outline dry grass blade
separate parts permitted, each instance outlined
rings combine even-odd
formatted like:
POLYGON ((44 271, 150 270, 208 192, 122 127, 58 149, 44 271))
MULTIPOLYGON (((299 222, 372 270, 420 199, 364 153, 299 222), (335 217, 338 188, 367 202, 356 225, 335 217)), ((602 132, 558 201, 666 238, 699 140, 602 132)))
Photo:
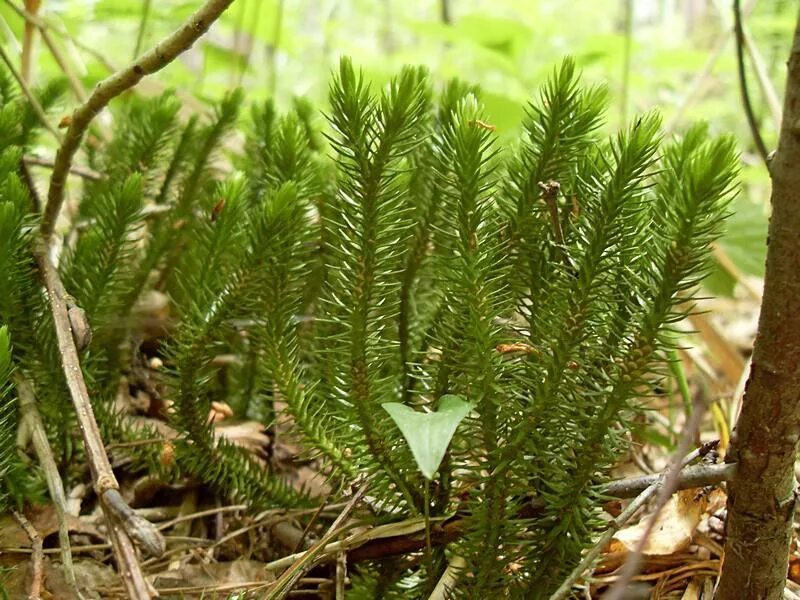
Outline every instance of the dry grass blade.
POLYGON ((316 561, 324 552, 329 543, 346 529, 345 523, 367 490, 368 484, 364 482, 330 527, 327 533, 311 548, 306 552, 285 572, 281 576, 267 595, 264 600, 278 600, 285 598, 297 581, 314 565, 316 561))

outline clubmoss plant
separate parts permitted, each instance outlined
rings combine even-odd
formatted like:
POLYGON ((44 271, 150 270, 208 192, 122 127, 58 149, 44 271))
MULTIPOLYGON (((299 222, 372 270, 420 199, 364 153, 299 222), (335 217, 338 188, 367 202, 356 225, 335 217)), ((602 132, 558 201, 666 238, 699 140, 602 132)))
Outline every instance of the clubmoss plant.
MULTIPOLYGON (((107 441, 153 440, 161 435, 149 427, 135 427, 114 402, 123 381, 131 385, 147 356, 162 359, 160 416, 175 430, 174 459, 164 461, 161 444, 128 445, 132 466, 169 478, 188 475, 255 509, 313 505, 319 500, 296 488, 265 462, 220 435, 209 414, 213 402, 228 402, 237 418, 257 418, 267 427, 291 425, 334 490, 368 475, 370 505, 379 521, 421 516, 461 519, 463 536, 398 569, 377 561, 356 565, 349 597, 402 598, 428 595, 453 555, 466 563, 452 597, 547 597, 577 563, 598 530, 603 483, 626 444, 626 430, 665 373, 665 361, 675 342, 674 325, 691 311, 691 299, 708 268, 709 247, 719 236, 736 183, 738 158, 730 137, 714 138, 700 125, 678 138, 665 140, 657 114, 644 114, 608 140, 601 135, 606 99, 604 88, 582 86, 570 58, 557 67, 529 106, 519 144, 503 149, 477 89, 452 81, 437 93, 423 68, 406 67, 383 89, 374 89, 346 58, 332 78, 325 126, 303 100, 282 116, 271 102, 252 108, 242 155, 225 145, 239 120, 242 92, 229 93, 208 117, 178 118, 179 101, 171 94, 148 100, 132 98, 118 116, 117 136, 86 156, 104 178, 74 187, 81 200, 58 263, 63 282, 92 324, 93 338, 81 360, 107 441), (404 437, 381 404, 400 402, 417 411, 433 411, 446 395, 457 395, 471 406, 431 481, 421 475, 404 437), (139 305, 144 295, 156 292, 168 296, 170 317, 154 339, 147 339, 139 305)), ((29 248, 38 217, 35 193, 21 174, 37 129, 25 103, 4 75, 0 80, 0 406, 0 502, 20 502, 25 477, 13 444, 16 415, 12 370, 33 381, 55 453, 63 460, 80 452, 63 418, 66 405, 54 334, 29 248)), ((60 88, 54 84, 40 92, 44 107, 52 105, 60 88)))

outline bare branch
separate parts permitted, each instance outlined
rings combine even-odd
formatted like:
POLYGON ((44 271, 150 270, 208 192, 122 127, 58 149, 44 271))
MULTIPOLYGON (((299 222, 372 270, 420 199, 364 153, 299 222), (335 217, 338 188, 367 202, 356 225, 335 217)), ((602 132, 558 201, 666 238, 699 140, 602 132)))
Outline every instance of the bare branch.
MULTIPOLYGON (((644 487, 632 502, 615 518, 611 521, 610 525, 595 543, 587 552, 579 564, 555 592, 551 595, 549 600, 562 600, 570 594, 573 586, 592 565, 611 541, 613 537, 647 502, 652 496, 661 491, 667 482, 669 467, 663 471, 655 475, 612 482, 605 490, 612 495, 618 495, 608 491, 616 489, 626 494, 631 490, 638 487, 639 481, 649 479, 650 483, 644 487), (629 485, 620 485, 627 481, 629 485)), ((682 486, 689 478, 686 473, 693 467, 686 467, 693 460, 702 454, 703 448, 691 452, 680 463, 686 468, 680 471, 674 482, 674 489, 669 493, 695 486, 689 485, 682 486)))
POLYGON ((144 578, 131 538, 135 539, 145 550, 154 553, 163 552, 164 540, 160 533, 150 522, 135 516, 120 495, 118 485, 105 451, 84 380, 68 314, 67 295, 50 255, 53 231, 64 199, 64 187, 74 156, 92 119, 115 97, 135 85, 145 76, 161 69, 193 44, 234 0, 209 0, 176 31, 127 67, 106 79, 95 88, 88 100, 74 111, 69 127, 56 155, 40 231, 41 237, 34 245, 33 251, 46 288, 55 327, 62 367, 79 422, 94 485, 107 521, 110 541, 129 596, 133 598, 150 598, 154 592, 144 578))
POLYGON ((747 79, 744 55, 746 42, 743 27, 743 21, 741 11, 740 0, 733 0, 734 27, 737 57, 737 63, 740 91, 744 110, 758 154, 769 169, 768 156, 768 152, 760 131, 753 109, 747 85, 747 79))
POLYGON ((662 474, 662 478, 654 487, 657 493, 657 497, 654 509, 641 537, 633 551, 628 554, 618 579, 604 597, 608 600, 622 600, 630 595, 628 586, 639 571, 646 543, 650 536, 657 521, 658 516, 677 489, 679 480, 682 473, 681 469, 700 454, 704 447, 685 456, 697 433, 703 414, 702 406, 699 402, 695 402, 695 406, 678 442, 677 447, 667 467, 662 474))
POLYGON ((9 70, 14 78, 42 124, 60 143, 61 139, 61 135, 48 120, 44 111, 41 105, 31 91, 22 75, 17 71, 9 57, 4 50, 2 45, 0 45, 0 58, 9 70))
MULTIPOLYGON (((77 165, 72 165, 70 168, 70 173, 92 181, 99 181, 105 179, 105 175, 95 170, 88 167, 77 165)), ((31 155, 25 155, 23 158, 23 162, 28 165, 39 166, 53 169, 55 161, 48 159, 31 155)))
MULTIPOLYGON (((719 483, 732 480, 736 473, 736 464, 700 465, 687 467, 681 471, 677 483, 676 490, 680 490, 719 484, 719 483)), ((617 498, 628 498, 636 496, 658 480, 660 475, 655 474, 638 477, 633 477, 612 482, 604 489, 604 493, 617 498)))
POLYGON ((15 519, 25 532, 29 539, 32 547, 31 566, 31 582, 27 600, 41 600, 41 594, 43 575, 43 543, 41 537, 33 526, 24 515, 13 509, 12 513, 15 519))
POLYGON ((67 513, 63 483, 50 447, 42 420, 37 407, 34 391, 30 382, 18 371, 13 377, 18 394, 21 417, 31 425, 34 448, 45 476, 49 493, 55 507, 58 521, 59 533, 59 547, 65 574, 68 583, 73 589, 77 590, 66 517, 67 513))
POLYGON ((46 239, 52 234, 64 197, 64 187, 72 160, 92 119, 115 97, 134 86, 146 75, 151 74, 163 68, 193 44, 228 7, 234 0, 208 0, 202 7, 192 14, 184 25, 125 68, 113 74, 101 82, 93 91, 88 100, 74 111, 65 137, 56 155, 54 170, 51 178, 47 201, 41 225, 41 233, 46 239))

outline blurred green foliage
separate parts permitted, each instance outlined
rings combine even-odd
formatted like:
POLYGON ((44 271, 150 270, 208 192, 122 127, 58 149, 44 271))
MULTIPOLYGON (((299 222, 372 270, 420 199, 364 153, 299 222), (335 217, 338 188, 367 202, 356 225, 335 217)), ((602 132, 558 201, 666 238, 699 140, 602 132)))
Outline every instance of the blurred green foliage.
MULTIPOLYGON (((382 86, 402 64, 425 64, 439 80, 455 77, 481 86, 488 114, 502 137, 517 138, 525 103, 552 64, 568 53, 574 56, 587 82, 607 82, 614 102, 608 124, 609 132, 621 126, 626 116, 658 106, 668 128, 681 131, 699 119, 709 120, 713 134, 734 132, 743 154, 745 190, 722 246, 745 274, 762 274, 769 188, 766 170, 752 151, 751 135, 741 110, 729 0, 433 0, 238 0, 207 36, 156 78, 165 86, 183 90, 208 103, 241 84, 249 102, 274 97, 279 107, 288 107, 293 96, 302 96, 323 105, 331 68, 341 55, 349 55, 365 69, 366 80, 382 86)), ((199 0, 43 0, 41 13, 56 30, 66 30, 71 37, 54 36, 71 66, 88 87, 109 73, 102 61, 78 46, 87 45, 116 67, 132 59, 136 47, 147 48, 176 27, 200 4, 199 0)), ((794 0, 763 0, 757 3, 744 1, 745 25, 776 97, 782 99, 783 71, 797 9, 794 0)), ((8 5, 22 6, 22 0, 4 0, 0 5, 0 42, 19 51, 24 21, 8 5)), ((776 123, 752 67, 749 72, 750 89, 767 146, 773 148, 777 137, 776 123)), ((45 47, 38 49, 36 77, 39 82, 61 71, 45 47)), ((730 292, 734 283, 730 275, 718 274, 715 292, 730 292)))

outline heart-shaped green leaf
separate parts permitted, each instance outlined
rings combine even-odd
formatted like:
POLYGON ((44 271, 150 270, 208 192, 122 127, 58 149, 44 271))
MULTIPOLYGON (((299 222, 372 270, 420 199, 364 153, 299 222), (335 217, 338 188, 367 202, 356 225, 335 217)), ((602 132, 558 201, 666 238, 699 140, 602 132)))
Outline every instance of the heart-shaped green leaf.
POLYGON ((408 443, 414 457, 421 472, 428 480, 432 479, 442 460, 446 450, 458 425, 474 406, 459 395, 445 395, 440 398, 438 411, 434 412, 418 412, 409 407, 399 403, 386 403, 382 405, 397 425, 408 443))

